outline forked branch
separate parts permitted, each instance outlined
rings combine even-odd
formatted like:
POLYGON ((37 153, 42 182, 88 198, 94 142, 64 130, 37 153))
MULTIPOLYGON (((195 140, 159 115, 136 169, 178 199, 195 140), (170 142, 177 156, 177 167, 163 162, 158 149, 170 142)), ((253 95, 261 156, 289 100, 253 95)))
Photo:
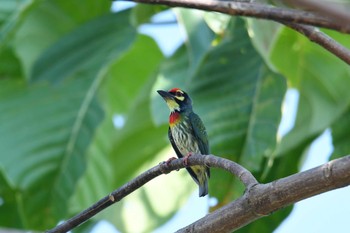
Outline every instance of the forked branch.
POLYGON ((247 16, 262 19, 273 20, 279 22, 284 21, 331 29, 345 33, 350 33, 350 24, 347 22, 340 22, 332 20, 323 15, 316 14, 309 12, 294 9, 274 7, 270 5, 252 2, 226 1, 200 0, 124 0, 127 1, 149 4, 162 5, 166 5, 172 7, 180 7, 198 9, 208 11, 213 11, 235 16, 247 16))
MULTIPOLYGON (((333 10, 329 16, 318 8, 319 12, 311 12, 294 9, 274 7, 270 5, 252 2, 227 1, 199 0, 124 0, 140 3, 161 5, 165 5, 173 7, 179 7, 190 8, 218 12, 234 16, 246 16, 261 19, 272 20, 283 24, 297 31, 307 37, 312 41, 318 44, 345 62, 350 65, 350 50, 345 47, 324 33, 314 27, 319 27, 331 29, 345 33, 350 33, 350 29, 349 14, 345 14, 341 11, 342 14, 336 14, 338 9, 331 5, 328 8, 333 10)), ((306 2, 312 5, 317 3, 317 6, 322 6, 322 10, 327 7, 327 3, 321 3, 318 1, 310 0, 306 2)), ((303 1, 299 0, 295 2, 301 4, 307 4, 303 1)), ((280 1, 293 2, 288 0, 282 0, 280 1)))
MULTIPOLYGON (((188 166, 199 165, 203 165, 225 169, 239 178, 246 187, 246 191, 242 197, 219 209, 209 214, 203 218, 180 230, 177 232, 228 232, 239 228, 257 219, 267 215, 274 211, 304 199, 330 190, 350 185, 350 156, 345 157, 331 161, 321 166, 277 180, 267 184, 259 184, 251 173, 240 165, 229 160, 211 155, 194 155, 188 158, 188 166)), ((169 164, 162 163, 150 169, 105 197, 87 209, 70 219, 47 232, 54 233, 66 232, 81 224, 109 206, 119 201, 126 196, 156 177, 184 167, 182 159, 172 160, 169 164)))
POLYGON ((350 185, 350 155, 331 161, 325 164, 312 169, 277 180, 267 184, 258 184, 248 189, 242 197, 219 209, 213 212, 184 228, 177 231, 178 233, 201 232, 209 232, 213 233, 230 232, 240 228, 257 219, 267 215, 277 210, 304 199, 335 189, 350 185))

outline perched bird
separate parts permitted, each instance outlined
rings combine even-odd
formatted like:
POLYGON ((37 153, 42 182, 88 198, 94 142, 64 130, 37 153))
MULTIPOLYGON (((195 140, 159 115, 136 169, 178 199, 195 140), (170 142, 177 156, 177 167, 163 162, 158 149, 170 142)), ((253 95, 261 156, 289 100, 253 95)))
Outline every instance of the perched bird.
MULTIPOLYGON (((184 162, 186 165, 188 157, 192 154, 202 154, 204 155, 209 154, 209 147, 207 135, 204 125, 198 115, 193 112, 192 107, 192 101, 186 92, 178 88, 174 88, 168 91, 159 90, 157 91, 162 97, 164 99, 170 110, 168 136, 174 150, 179 158, 185 158, 184 162)), ((199 186, 199 196, 202 197, 208 194, 208 180, 210 176, 210 171, 208 167, 196 165, 186 168, 193 179, 199 186)))

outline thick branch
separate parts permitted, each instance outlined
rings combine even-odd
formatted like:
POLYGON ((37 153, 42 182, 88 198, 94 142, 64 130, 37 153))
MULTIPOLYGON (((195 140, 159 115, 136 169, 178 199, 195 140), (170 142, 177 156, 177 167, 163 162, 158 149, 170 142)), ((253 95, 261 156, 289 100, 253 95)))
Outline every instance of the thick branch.
MULTIPOLYGON (((128 195, 159 175, 166 174, 174 170, 184 168, 183 159, 172 160, 169 164, 162 163, 148 170, 129 182, 102 199, 87 209, 75 216, 52 229, 47 231, 49 233, 60 233, 69 231, 81 224, 109 206, 119 201, 123 198, 128 195)), ((252 174, 247 170, 238 164, 226 159, 210 155, 192 155, 188 161, 188 165, 206 165, 210 167, 219 167, 228 171, 239 178, 248 189, 258 183, 252 174)))
POLYGON ((199 9, 207 11, 214 11, 237 16, 246 16, 277 21, 285 21, 295 23, 305 24, 320 27, 332 29, 345 33, 350 33, 350 24, 347 24, 335 22, 323 16, 308 12, 291 9, 279 8, 257 3, 252 3, 228 1, 199 0, 126 0, 129 1, 150 4, 159 4, 174 7, 179 7, 199 9))
POLYGON ((245 193, 242 197, 219 209, 211 213, 188 226, 178 231, 178 233, 199 232, 231 232, 242 227, 255 220, 264 216, 268 215, 274 211, 309 197, 325 192, 350 185, 350 155, 342 158, 331 161, 321 166, 271 182, 267 184, 259 184, 254 186, 245 193))
MULTIPOLYGON (((317 26, 337 30, 343 32, 350 33, 350 26, 349 21, 342 20, 344 17, 341 13, 336 20, 331 20, 328 18, 308 12, 290 9, 280 8, 270 6, 262 4, 247 2, 222 1, 202 0, 125 0, 135 2, 151 4, 161 4, 176 7, 182 7, 200 9, 208 11, 214 11, 232 15, 256 17, 256 18, 273 20, 281 23, 301 33, 307 37, 312 41, 318 44, 348 64, 350 64, 350 51, 333 39, 317 29, 309 25, 317 26)), ((337 18, 336 14, 332 14, 332 19, 337 18)), ((315 4, 313 0, 308 2, 315 4)), ((346 18, 350 18, 347 14, 346 18)))

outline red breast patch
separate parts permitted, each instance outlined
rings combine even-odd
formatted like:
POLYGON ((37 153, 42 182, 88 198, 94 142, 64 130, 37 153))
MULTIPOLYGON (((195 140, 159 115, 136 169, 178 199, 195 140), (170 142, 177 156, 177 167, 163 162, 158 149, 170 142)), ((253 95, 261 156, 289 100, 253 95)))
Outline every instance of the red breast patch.
POLYGON ((170 125, 174 125, 175 124, 179 121, 181 117, 180 113, 176 112, 172 112, 169 117, 169 121, 170 125))

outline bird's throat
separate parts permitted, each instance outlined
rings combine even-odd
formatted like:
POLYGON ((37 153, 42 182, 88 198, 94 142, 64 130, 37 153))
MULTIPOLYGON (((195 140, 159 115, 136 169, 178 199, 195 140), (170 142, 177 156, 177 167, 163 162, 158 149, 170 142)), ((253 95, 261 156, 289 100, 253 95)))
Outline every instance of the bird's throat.
POLYGON ((179 123, 180 119, 181 121, 181 116, 179 112, 175 111, 173 113, 172 111, 169 117, 169 121, 170 127, 172 127, 178 123, 179 123))

